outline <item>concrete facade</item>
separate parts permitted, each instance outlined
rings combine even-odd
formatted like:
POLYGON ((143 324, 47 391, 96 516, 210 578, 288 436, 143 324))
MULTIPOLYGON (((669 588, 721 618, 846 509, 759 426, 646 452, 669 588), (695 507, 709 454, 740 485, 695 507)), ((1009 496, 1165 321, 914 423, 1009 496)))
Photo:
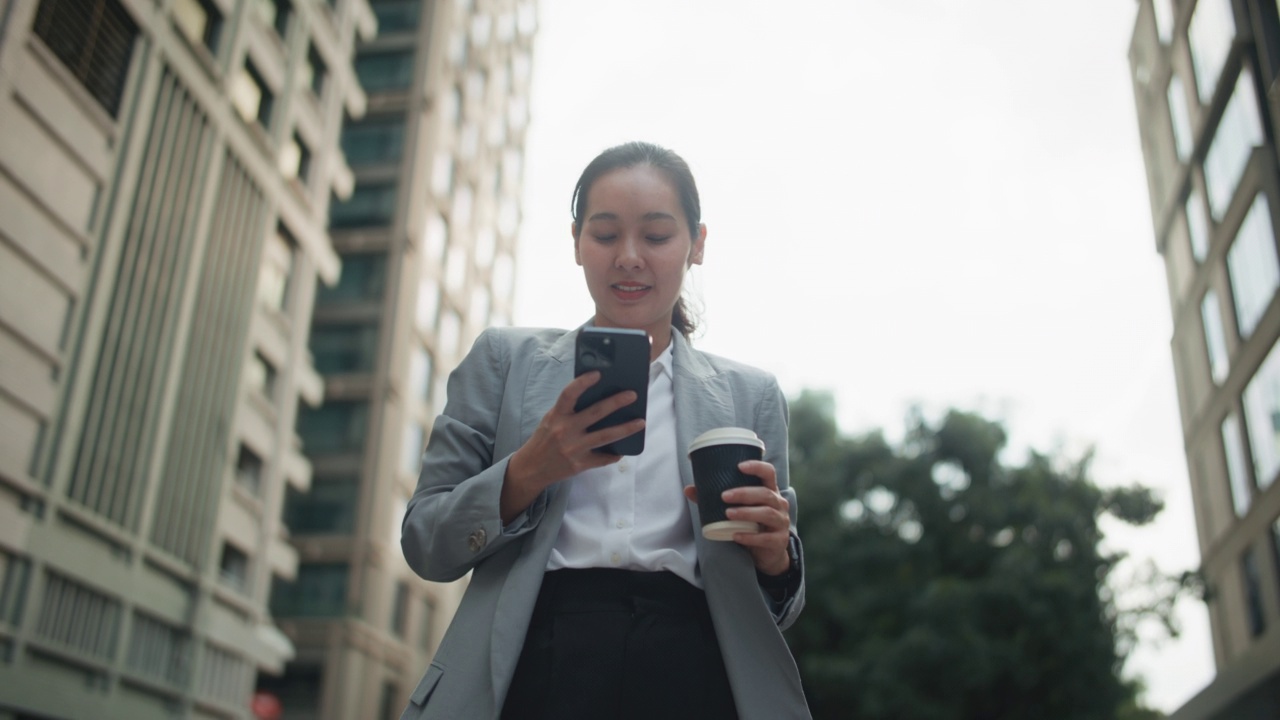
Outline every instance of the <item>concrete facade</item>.
POLYGON ((314 473, 294 430, 298 406, 320 404, 325 387, 306 346, 317 285, 337 282, 341 262, 326 229, 331 198, 350 195, 355 178, 338 149, 343 116, 362 117, 366 100, 350 66, 357 36, 372 38, 377 24, 366 0, 5 0, 0 3, 0 495, 0 717, 245 718, 258 673, 280 673, 296 651, 268 613, 273 578, 294 579, 299 557, 280 518, 287 490, 306 491, 314 473))
POLYGON ((1280 489, 1275 481, 1280 469, 1280 320, 1280 252, 1276 229, 1280 224, 1280 167, 1276 141, 1280 127, 1280 22, 1274 0, 1140 0, 1129 56, 1157 246, 1166 266, 1174 330, 1171 342, 1186 451, 1217 667, 1215 681, 1171 716, 1180 720, 1245 720, 1280 717, 1280 489))

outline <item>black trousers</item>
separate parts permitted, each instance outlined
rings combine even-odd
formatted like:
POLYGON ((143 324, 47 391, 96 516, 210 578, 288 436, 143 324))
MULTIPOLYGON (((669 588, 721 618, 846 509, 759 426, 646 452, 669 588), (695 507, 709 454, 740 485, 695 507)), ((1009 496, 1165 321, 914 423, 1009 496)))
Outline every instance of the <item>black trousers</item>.
POLYGON ((737 714, 719 647, 703 592, 672 573, 600 569, 550 571, 545 575, 518 665, 500 717, 504 720, 578 720, 600 718, 628 720, 736 720, 737 714))

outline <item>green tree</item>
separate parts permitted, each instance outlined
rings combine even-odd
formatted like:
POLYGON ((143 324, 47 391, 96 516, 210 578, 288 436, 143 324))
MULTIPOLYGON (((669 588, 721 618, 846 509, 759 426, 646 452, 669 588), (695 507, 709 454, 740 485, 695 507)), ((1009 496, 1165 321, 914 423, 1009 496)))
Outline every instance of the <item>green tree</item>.
MULTIPOLYGON (((805 544, 808 584, 807 608, 789 634, 815 717, 868 720, 1109 719, 1162 717, 1137 704, 1137 685, 1120 677, 1130 624, 1119 612, 1106 581, 1122 556, 1100 552, 1099 520, 1105 513, 1136 526, 1147 523, 1161 510, 1161 502, 1146 488, 1101 489, 1089 479, 1089 457, 1067 464, 1033 452, 1019 467, 1004 466, 998 457, 1007 440, 1002 426, 972 414, 951 411, 934 426, 914 412, 901 447, 892 447, 879 432, 855 438, 842 437, 836 427, 832 397, 806 391, 791 406, 792 480, 802 494, 801 532, 805 544)), ((1167 614, 1172 605, 1166 599, 1145 610, 1167 614)))

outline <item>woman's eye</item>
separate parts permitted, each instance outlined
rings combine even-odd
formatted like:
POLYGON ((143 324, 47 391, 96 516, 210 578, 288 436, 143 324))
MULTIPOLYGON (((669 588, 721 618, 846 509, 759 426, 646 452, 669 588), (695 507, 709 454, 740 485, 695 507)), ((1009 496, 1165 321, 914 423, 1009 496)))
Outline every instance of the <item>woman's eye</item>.
POLYGON ((594 235, 596 241, 602 243, 606 243, 611 242, 615 240, 617 236, 614 234, 607 235, 594 235))
POLYGON ((670 236, 647 236, 647 240, 652 243, 662 243, 668 241, 670 238, 670 236))

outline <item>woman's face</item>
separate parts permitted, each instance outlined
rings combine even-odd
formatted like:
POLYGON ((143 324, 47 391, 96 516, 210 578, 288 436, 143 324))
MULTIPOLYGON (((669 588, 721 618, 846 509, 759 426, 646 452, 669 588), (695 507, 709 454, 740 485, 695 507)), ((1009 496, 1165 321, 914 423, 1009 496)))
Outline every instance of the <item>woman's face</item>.
POLYGON ((596 306, 595 324, 600 326, 644 329, 652 338, 655 356, 665 348, 670 339, 672 310, 680 295, 685 271, 693 264, 701 264, 706 226, 699 226, 698 237, 693 238, 675 188, 662 172, 645 164, 610 171, 596 179, 589 190, 581 228, 576 228, 575 247, 577 263, 583 268, 587 286, 596 306))

